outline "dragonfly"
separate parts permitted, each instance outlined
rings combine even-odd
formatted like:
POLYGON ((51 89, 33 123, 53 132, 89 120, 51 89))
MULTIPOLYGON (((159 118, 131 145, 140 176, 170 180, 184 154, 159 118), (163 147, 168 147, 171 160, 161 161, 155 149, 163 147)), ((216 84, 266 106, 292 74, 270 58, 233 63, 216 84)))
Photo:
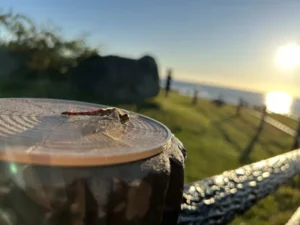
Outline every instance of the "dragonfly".
POLYGON ((129 118, 129 114, 122 111, 114 107, 110 107, 106 108, 102 108, 85 111, 65 111, 60 114, 67 116, 73 119, 70 123, 77 124, 81 127, 81 129, 83 136, 99 133, 115 141, 120 141, 118 137, 120 137, 124 131, 124 125, 128 124, 130 117, 134 117, 132 114, 129 118), (73 118, 77 116, 89 116, 89 119, 81 119, 77 120, 73 118))
POLYGON ((80 115, 99 116, 108 116, 112 118, 118 119, 122 124, 126 124, 129 120, 129 116, 127 113, 123 113, 122 111, 118 109, 113 107, 114 108, 110 108, 102 109, 102 108, 94 110, 86 111, 66 111, 61 113, 62 115, 73 116, 80 115))
POLYGON ((49 148, 55 148, 61 144, 59 143, 80 143, 93 146, 100 142, 105 144, 105 140, 109 139, 113 141, 112 143, 107 142, 109 145, 114 143, 128 146, 129 144, 127 137, 135 127, 138 120, 134 119, 138 117, 138 114, 130 113, 125 110, 110 107, 100 108, 101 107, 86 109, 78 108, 61 110, 61 108, 50 107, 43 105, 38 105, 34 104, 38 109, 42 108, 44 112, 51 111, 51 113, 47 115, 43 114, 34 115, 30 114, 21 117, 17 115, 5 120, 8 125, 3 128, 1 123, 0 126, 0 142, 1 144, 1 138, 11 139, 14 143, 17 139, 24 145, 28 142, 28 152, 32 152, 38 147, 43 146, 49 148), (8 126, 10 132, 6 132, 7 128, 8 126), (14 136, 19 135, 19 140, 14 136), (34 143, 31 147, 31 142, 34 143))

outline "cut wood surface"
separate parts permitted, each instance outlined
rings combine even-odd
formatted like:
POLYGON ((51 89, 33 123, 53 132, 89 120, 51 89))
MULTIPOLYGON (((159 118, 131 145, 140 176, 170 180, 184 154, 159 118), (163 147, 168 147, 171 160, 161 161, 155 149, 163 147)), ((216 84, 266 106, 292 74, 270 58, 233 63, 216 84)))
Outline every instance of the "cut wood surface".
POLYGON ((48 99, 20 98, 4 98, 0 100, 0 159, 6 161, 12 161, 22 163, 28 163, 45 165, 76 166, 106 165, 133 161, 149 157, 162 152, 171 137, 169 129, 160 123, 150 118, 131 112, 126 111, 130 118, 128 124, 123 124, 113 118, 106 116, 85 115, 75 116, 67 116, 60 114, 65 111, 85 111, 108 107, 107 106, 73 101, 48 99))

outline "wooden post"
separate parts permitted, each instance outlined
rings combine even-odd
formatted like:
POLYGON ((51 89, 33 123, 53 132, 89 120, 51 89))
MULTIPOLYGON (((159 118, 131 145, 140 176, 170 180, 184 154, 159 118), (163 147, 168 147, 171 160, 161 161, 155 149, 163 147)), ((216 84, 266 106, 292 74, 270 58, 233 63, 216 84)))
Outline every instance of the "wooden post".
POLYGON ((294 142, 292 146, 292 149, 298 149, 299 147, 300 133, 300 118, 298 118, 298 124, 294 139, 294 142))
POLYGON ((262 113, 260 125, 260 126, 262 130, 263 123, 264 125, 265 117, 267 112, 267 108, 265 104, 262 109, 262 113))
POLYGON ((168 97, 169 91, 170 93, 172 78, 172 72, 170 68, 168 71, 168 73, 166 82, 165 91, 165 97, 168 97))
POLYGON ((194 90, 194 93, 192 101, 192 105, 196 105, 197 104, 198 94, 198 90, 194 90))
POLYGON ((170 133, 167 127, 150 118, 145 118, 141 115, 137 117, 131 117, 129 113, 131 124, 130 129, 126 129, 111 115, 110 121, 99 116, 96 123, 91 117, 80 117, 66 116, 61 113, 72 108, 79 108, 83 111, 100 108, 104 106, 89 103, 52 99, 8 99, 2 98, 0 101, 1 109, 10 119, 0 118, 0 139, 6 146, 0 149, 0 224, 29 225, 118 225, 122 224, 131 225, 141 224, 154 225, 176 225, 181 208, 184 180, 184 160, 186 156, 186 151, 180 141, 170 133), (20 117, 15 120, 15 111, 19 112, 20 117))
POLYGON ((240 112, 243 106, 243 102, 242 99, 239 99, 239 102, 236 109, 236 116, 240 116, 240 112))
POLYGON ((245 148, 241 154, 240 161, 240 162, 244 163, 246 159, 247 160, 253 149, 255 144, 259 138, 263 129, 263 127, 265 120, 266 112, 267 107, 264 105, 262 109, 261 121, 260 122, 259 126, 255 135, 250 141, 246 148, 245 148))

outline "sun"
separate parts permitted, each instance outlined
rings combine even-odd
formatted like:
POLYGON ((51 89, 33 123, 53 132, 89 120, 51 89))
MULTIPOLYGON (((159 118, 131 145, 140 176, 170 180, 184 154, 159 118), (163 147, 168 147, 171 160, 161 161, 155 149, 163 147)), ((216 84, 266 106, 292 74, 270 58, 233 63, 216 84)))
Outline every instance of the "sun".
POLYGON ((277 64, 281 67, 285 69, 291 69, 296 67, 300 65, 300 46, 295 44, 289 44, 291 45, 286 45, 279 47, 276 54, 276 58, 277 64))

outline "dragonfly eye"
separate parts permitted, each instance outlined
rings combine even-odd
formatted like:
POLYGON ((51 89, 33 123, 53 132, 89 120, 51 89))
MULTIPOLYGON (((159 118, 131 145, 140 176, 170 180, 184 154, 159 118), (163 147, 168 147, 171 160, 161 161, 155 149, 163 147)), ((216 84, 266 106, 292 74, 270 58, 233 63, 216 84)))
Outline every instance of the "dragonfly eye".
POLYGON ((120 115, 120 120, 122 124, 123 124, 129 121, 129 115, 127 114, 122 114, 124 115, 120 115))

